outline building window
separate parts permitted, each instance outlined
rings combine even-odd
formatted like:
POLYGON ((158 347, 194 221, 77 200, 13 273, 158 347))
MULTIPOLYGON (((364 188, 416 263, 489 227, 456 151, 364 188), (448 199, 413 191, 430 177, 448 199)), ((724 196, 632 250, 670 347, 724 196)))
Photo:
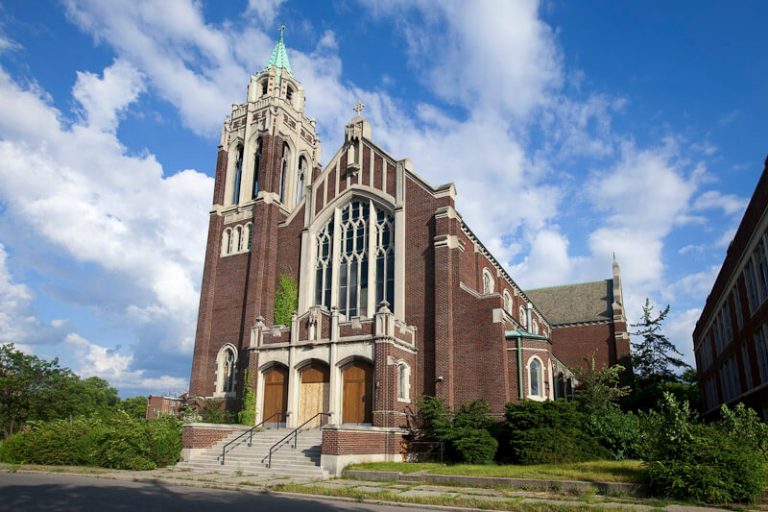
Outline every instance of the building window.
POLYGON ((483 270, 483 293, 488 294, 493 293, 494 289, 493 277, 489 269, 485 268, 483 270))
POLYGON ((259 137, 256 142, 257 146, 254 156, 253 176, 252 191, 252 199, 257 197, 259 190, 259 174, 260 164, 262 153, 262 139, 263 138, 259 137))
POLYGON ((235 376, 236 372, 237 350, 230 344, 226 344, 219 352, 217 358, 217 367, 216 394, 225 394, 234 392, 235 388, 235 376))
POLYGON ((236 252, 241 252, 243 248, 242 226, 237 226, 234 231, 233 241, 232 245, 236 252))
POLYGON ((240 191, 242 175, 243 153, 243 146, 238 146, 236 156, 235 167, 234 171, 235 173, 235 179, 232 200, 232 204, 239 204, 239 199, 240 191))
POLYGON ((286 90, 286 98, 288 102, 291 102, 292 100, 293 92, 294 92, 292 87, 289 85, 286 90))
POLYGON ((507 290, 503 290, 503 299, 504 309, 507 313, 511 315, 512 313, 512 300, 511 296, 507 290))
POLYGON ((541 361, 538 357, 534 356, 529 360, 528 369, 529 393, 529 398, 536 399, 544 399, 543 380, 543 366, 541 361))
POLYGON ((283 143, 283 153, 281 163, 281 167, 279 187, 279 198, 280 202, 285 202, 286 197, 287 185, 287 173, 289 168, 290 162, 290 149, 287 143, 283 143))
POLYGON ((531 331, 532 333, 537 335, 539 334, 539 330, 537 321, 534 318, 531 323, 532 323, 532 327, 531 331))
POLYGON ((400 362, 397 367, 398 375, 398 393, 397 397, 399 401, 410 401, 410 367, 404 362, 400 362))
POLYGON ((392 309, 394 302, 394 218, 390 213, 376 206, 369 200, 354 199, 341 208, 316 236, 315 291, 315 304, 331 308, 332 286, 337 286, 338 307, 340 312, 348 318, 359 316, 366 317, 373 313, 380 302, 386 300, 392 309), (370 283, 375 283, 375 297, 371 295, 370 283), (339 248, 334 255, 334 246, 339 248), (375 259, 375 264, 371 265, 371 259, 375 259))
POLYGON ((765 324, 756 331, 754 338, 756 351, 758 359, 758 365, 762 383, 768 382, 768 339, 766 336, 766 326, 765 324))
POLYGON ((299 204, 303 197, 305 184, 305 180, 307 176, 308 167, 306 158, 302 155, 299 159, 299 165, 297 171, 297 180, 296 199, 295 204, 299 204))
POLYGON ((250 251, 252 246, 252 223, 248 223, 245 227, 244 235, 245 243, 246 244, 244 250, 246 251, 250 251))
POLYGON ((268 80, 266 79, 261 82, 262 90, 262 96, 267 94, 268 90, 268 80))
POLYGON ((746 385, 746 391, 750 390, 753 386, 752 374, 751 369, 751 359, 749 355, 748 345, 746 342, 741 345, 741 366, 744 370, 745 379, 746 385))
POLYGON ((521 306, 520 306, 518 311, 519 315, 519 321, 520 325, 524 328, 527 328, 527 319, 525 309, 521 306))
POLYGON ((224 230, 222 238, 222 245, 221 252, 222 256, 228 255, 231 251, 232 235, 232 230, 228 228, 224 230))

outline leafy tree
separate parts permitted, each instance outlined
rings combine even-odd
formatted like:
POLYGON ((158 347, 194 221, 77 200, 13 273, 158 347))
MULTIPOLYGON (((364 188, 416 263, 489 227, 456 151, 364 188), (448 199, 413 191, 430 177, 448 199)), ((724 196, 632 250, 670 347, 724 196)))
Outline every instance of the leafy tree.
POLYGON ((107 412, 115 407, 119 400, 116 389, 111 387, 106 380, 96 377, 81 379, 69 369, 61 367, 57 359, 48 361, 33 355, 28 355, 16 349, 13 344, 0 345, 0 426, 3 436, 7 436, 17 431, 29 421, 44 421, 107 412))
POLYGON ((123 410, 131 419, 145 419, 146 417, 148 402, 148 398, 145 396, 137 396, 135 397, 128 398, 119 403, 119 408, 123 410))
POLYGON ((646 298, 641 322, 631 325, 639 329, 631 335, 640 337, 641 341, 632 344, 634 351, 632 359, 633 367, 636 374, 643 379, 655 378, 663 380, 676 380, 674 369, 689 369, 689 365, 681 359, 677 357, 682 355, 662 331, 662 324, 669 312, 669 304, 654 317, 653 312, 654 308, 649 299, 646 298))
POLYGON ((600 368, 596 367, 595 352, 591 356, 583 358, 587 366, 578 366, 574 370, 579 386, 575 392, 575 399, 583 411, 590 414, 607 407, 614 406, 623 397, 629 394, 630 390, 629 386, 620 386, 621 374, 626 370, 623 366, 617 364, 600 368))
POLYGON ((289 275, 284 274, 279 277, 278 287, 275 293, 274 312, 274 323, 278 325, 290 325, 293 312, 298 308, 298 286, 295 278, 289 275))

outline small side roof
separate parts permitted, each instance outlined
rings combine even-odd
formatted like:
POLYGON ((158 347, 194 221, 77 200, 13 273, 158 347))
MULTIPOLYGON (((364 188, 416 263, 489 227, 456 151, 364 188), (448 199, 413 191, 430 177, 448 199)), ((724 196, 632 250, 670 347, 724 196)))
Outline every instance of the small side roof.
POLYGON ((604 321, 613 319, 612 305, 614 300, 613 293, 613 279, 592 282, 575 284, 530 290, 525 291, 526 295, 543 313, 553 325, 604 321))

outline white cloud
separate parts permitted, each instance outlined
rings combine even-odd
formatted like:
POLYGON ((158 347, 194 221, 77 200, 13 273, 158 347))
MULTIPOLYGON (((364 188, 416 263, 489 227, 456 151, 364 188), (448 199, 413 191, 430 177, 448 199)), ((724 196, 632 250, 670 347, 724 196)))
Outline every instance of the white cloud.
POLYGON ((142 75, 128 62, 118 59, 113 65, 105 69, 103 79, 89 72, 78 72, 76 84, 73 89, 73 95, 80 104, 84 110, 84 114, 88 126, 96 129, 113 132, 117 129, 118 116, 130 104, 134 102, 145 88, 142 75))
POLYGON ((720 269, 720 264, 711 266, 705 270, 688 274, 665 287, 662 291, 662 299, 670 303, 683 296, 706 297, 712 287, 720 269))
MULTIPOLYGON (((213 179, 194 170, 185 170, 168 177, 152 155, 129 156, 114 133, 118 114, 141 89, 135 71, 119 60, 104 70, 103 78, 83 73, 74 89, 75 99, 84 101, 85 120, 69 125, 59 121, 60 115, 37 91, 21 87, 0 69, 0 178, 4 185, 0 191, 0 200, 8 207, 4 215, 18 233, 31 233, 39 239, 38 246, 49 245, 57 250, 47 265, 42 254, 41 273, 54 272, 56 259, 63 256, 85 265, 70 265, 67 271, 73 287, 68 298, 94 307, 112 323, 120 323, 142 333, 142 342, 150 344, 156 356, 188 357, 192 347, 207 224, 213 179), (115 90, 128 94, 121 99, 116 98, 115 90), (88 265, 95 265, 96 273, 88 265)), ((29 343, 30 335, 20 340, 29 343)))
POLYGON ((248 0, 246 14, 255 14, 259 21, 265 26, 271 25, 274 21, 281 6, 284 2, 284 0, 248 0))
POLYGON ((65 321, 59 320, 54 320, 48 324, 43 323, 37 318, 32 303, 35 296, 27 285, 15 281, 8 267, 8 254, 4 245, 0 242, 0 344, 9 343, 14 343, 19 350, 29 353, 33 352, 32 346, 35 344, 59 340, 63 330, 68 327, 65 321))
POLYGON ((122 390, 129 389, 156 390, 173 394, 183 392, 188 388, 188 380, 166 375, 158 377, 149 377, 144 370, 131 370, 133 355, 120 355, 118 351, 95 344, 77 334, 72 333, 66 336, 65 342, 75 355, 79 365, 72 369, 79 375, 84 378, 96 376, 105 379, 112 385, 122 390))
POLYGON ((669 339, 682 354, 685 361, 695 368, 695 358, 693 352, 692 334, 696 324, 702 312, 701 308, 692 308, 681 311, 677 311, 671 310, 669 315, 666 320, 664 331, 669 339))
POLYGON ((727 215, 742 214, 748 204, 748 198, 744 198, 729 194, 723 194, 716 190, 709 190, 699 195, 694 201, 693 206, 693 211, 703 211, 715 209, 720 209, 727 215))

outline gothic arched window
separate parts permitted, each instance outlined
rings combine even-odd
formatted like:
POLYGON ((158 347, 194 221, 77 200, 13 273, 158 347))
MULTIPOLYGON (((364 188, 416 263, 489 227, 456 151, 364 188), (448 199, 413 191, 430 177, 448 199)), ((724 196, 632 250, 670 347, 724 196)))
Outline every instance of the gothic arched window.
POLYGON ((287 143, 283 143, 283 151, 281 163, 281 167, 279 187, 279 200, 284 203, 286 198, 287 184, 287 172, 289 167, 290 157, 290 148, 287 143))
POLYGON ((237 226, 234 232, 233 245, 235 252, 242 252, 243 248, 243 242, 244 244, 242 233, 242 226, 237 226))
POLYGON ((286 90, 286 98, 288 102, 291 102, 292 101, 293 93, 294 92, 292 87, 289 85, 286 90))
POLYGON ((228 228, 224 230, 222 237, 222 245, 221 252, 222 256, 230 254, 231 250, 231 243, 232 233, 231 229, 228 228))
POLYGON ((543 398, 543 369, 541 361, 539 358, 534 356, 530 359, 528 371, 529 383, 529 395, 533 398, 543 398))
POLYGON ((216 390, 217 394, 233 393, 235 389, 235 380, 237 356, 236 350, 231 344, 226 344, 219 352, 217 358, 217 369, 216 390))
POLYGON ((394 217, 388 212, 374 205, 372 201, 365 199, 354 199, 339 209, 331 220, 316 234, 315 293, 315 304, 331 308, 331 289, 336 285, 337 308, 348 318, 356 316, 371 316, 380 302, 386 300, 392 309, 394 302, 394 217), (371 284, 375 285, 375 296, 371 290, 371 284), (371 260, 375 260, 375 264, 371 265, 371 260), (334 247, 338 248, 334 254, 334 247))
POLYGON ((295 199, 295 203, 298 204, 303 197, 305 184, 305 180, 307 176, 308 167, 306 158, 302 155, 299 159, 299 163, 297 171, 297 185, 295 199))
POLYGON ((252 246, 252 223, 247 223, 245 226, 244 235, 243 235, 245 246, 244 251, 250 251, 252 246))
POLYGON ((252 198, 256 198, 258 194, 259 190, 259 174, 260 164, 262 153, 262 139, 263 138, 259 137, 256 142, 257 146, 254 156, 253 176, 252 191, 252 198))
POLYGON ((268 91, 268 81, 269 80, 265 79, 261 82, 262 90, 262 96, 266 95, 268 91))
POLYGON ((503 292, 503 305, 504 309, 507 313, 511 315, 512 313, 512 299, 510 293, 505 289, 503 292))
POLYGON ((235 175, 233 193, 232 200, 232 204, 239 204, 239 199, 240 191, 242 175, 243 151, 243 147, 238 145, 234 170, 235 175))
POLYGON ((483 270, 483 293, 488 294, 493 293, 494 289, 493 282, 493 277, 489 269, 485 268, 483 270))

